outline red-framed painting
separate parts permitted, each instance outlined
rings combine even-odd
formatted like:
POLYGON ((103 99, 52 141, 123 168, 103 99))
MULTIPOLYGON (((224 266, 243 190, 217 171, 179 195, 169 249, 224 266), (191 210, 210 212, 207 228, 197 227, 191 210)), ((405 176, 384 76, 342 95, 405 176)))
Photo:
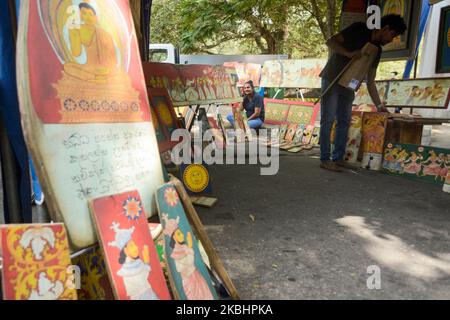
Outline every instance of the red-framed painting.
POLYGON ((136 190, 123 193, 94 199, 89 202, 90 209, 104 255, 115 298, 119 300, 170 300, 171 298, 146 218, 140 195, 136 190))
POLYGON ((309 102, 296 101, 272 99, 265 99, 265 112, 266 116, 265 123, 275 125, 296 123, 294 124, 310 125, 314 126, 318 114, 320 109, 320 105, 309 102))

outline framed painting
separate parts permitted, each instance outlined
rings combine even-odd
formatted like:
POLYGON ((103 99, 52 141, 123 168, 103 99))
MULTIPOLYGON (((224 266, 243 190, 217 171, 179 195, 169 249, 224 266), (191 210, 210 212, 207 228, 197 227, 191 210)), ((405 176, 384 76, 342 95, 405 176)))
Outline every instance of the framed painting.
POLYGON ((242 87, 246 82, 251 80, 255 87, 259 87, 262 66, 260 64, 252 63, 229 62, 226 62, 222 65, 227 68, 235 68, 238 79, 237 86, 242 87))
MULTIPOLYGON (((181 181, 171 175, 170 179, 170 183, 174 186, 177 191, 188 219, 191 225, 204 249, 207 259, 210 263, 212 271, 216 273, 225 286, 229 294, 233 299, 238 300, 239 296, 237 291, 222 262, 220 258, 217 254, 211 241, 208 236, 204 227, 194 207, 190 197, 186 191, 181 181)), ((210 201, 205 201, 204 205, 210 205, 210 201)), ((217 199, 211 198, 214 203, 218 200, 217 199)))
POLYGON ((77 300, 76 283, 73 278, 73 271, 70 267, 71 263, 69 246, 64 224, 29 224, 15 225, 11 224, 0 226, 0 235, 3 261, 2 276, 3 299, 8 300, 77 300))
POLYGON ((287 118, 289 111, 289 104, 288 104, 282 100, 265 99, 265 123, 274 125, 278 125, 285 124, 287 120, 287 118))
POLYGON ((285 140, 290 141, 290 142, 293 141, 298 125, 299 124, 292 124, 288 125, 287 131, 285 136, 285 140))
POLYGON ((148 93, 149 99, 152 110, 152 114, 156 114, 155 127, 160 131, 156 131, 158 139, 162 134, 161 140, 158 140, 158 144, 160 152, 164 152, 173 148, 179 141, 171 141, 171 135, 175 130, 180 128, 177 115, 176 114, 170 97, 166 89, 159 89, 149 88, 148 93))
POLYGON ((94 199, 89 202, 92 217, 97 230, 102 250, 105 258, 108 274, 110 278, 115 298, 119 300, 170 300, 171 298, 164 276, 150 231, 140 196, 137 190, 94 199))
POLYGON ((372 170, 381 170, 382 158, 388 115, 385 113, 364 113, 362 120, 362 136, 361 145, 363 156, 362 167, 372 170))
MULTIPOLYGON (((450 99, 450 77, 444 77, 442 78, 422 78, 398 80, 380 81, 375 82, 380 97, 384 97, 388 107, 418 108, 441 109, 447 109, 450 99)), ((366 84, 363 84, 358 91, 355 96, 354 104, 373 104, 369 95, 366 84)))
POLYGON ((383 53, 381 59, 383 61, 399 60, 412 59, 414 56, 418 39, 418 33, 419 23, 422 5, 422 0, 376 0, 371 2, 374 4, 379 4, 382 10, 382 16, 389 14, 398 14, 403 17, 407 26, 407 29, 404 35, 395 38, 393 42, 383 47, 383 53))
POLYGON ((450 6, 447 6, 441 9, 440 23, 438 41, 438 46, 436 66, 436 73, 450 73, 450 6))
POLYGON ((72 263, 80 268, 80 287, 78 291, 78 300, 113 300, 114 296, 113 292, 106 269, 105 261, 100 246, 96 245, 87 249, 83 250, 81 254, 72 257, 72 263))
POLYGON ((72 248, 86 248, 97 242, 88 207, 88 199, 119 193, 132 189, 138 189, 141 195, 146 214, 156 214, 154 191, 164 182, 154 125, 151 120, 151 114, 131 11, 127 0, 97 1, 38 0, 34 1, 21 1, 17 46, 17 83, 22 125, 27 146, 36 165, 36 170, 44 191, 52 221, 64 222, 72 248))
POLYGON ((170 283, 176 299, 183 300, 216 300, 218 297, 205 264, 200 253, 197 240, 188 221, 177 191, 172 184, 166 184, 157 190, 156 194, 160 220, 163 225, 164 243, 164 248, 166 260, 168 266, 170 283))
POLYGON ((320 73, 326 63, 326 59, 304 59, 300 60, 290 59, 288 60, 269 60, 264 63, 261 76, 261 87, 274 88, 320 88, 321 86, 320 73))
POLYGON ((441 185, 444 185, 450 168, 450 150, 448 149, 438 148, 426 146, 407 144, 399 144, 387 143, 384 151, 383 162, 383 171, 390 174, 397 175, 441 185))

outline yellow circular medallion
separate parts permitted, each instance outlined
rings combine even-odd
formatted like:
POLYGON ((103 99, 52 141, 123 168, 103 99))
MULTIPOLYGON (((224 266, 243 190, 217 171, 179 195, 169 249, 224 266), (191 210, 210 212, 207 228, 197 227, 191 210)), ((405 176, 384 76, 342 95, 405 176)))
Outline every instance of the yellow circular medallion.
POLYGON ((209 174, 207 170, 203 165, 197 164, 192 164, 187 166, 183 174, 183 180, 186 186, 190 191, 195 193, 199 193, 203 191, 208 187, 209 181, 209 174))

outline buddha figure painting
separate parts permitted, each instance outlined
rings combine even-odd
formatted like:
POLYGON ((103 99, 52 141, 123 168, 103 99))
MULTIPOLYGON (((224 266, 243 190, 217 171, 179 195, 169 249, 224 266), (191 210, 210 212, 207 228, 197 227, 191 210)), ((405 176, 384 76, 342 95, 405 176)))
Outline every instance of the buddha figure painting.
POLYGON ((30 75, 30 84, 33 104, 39 117, 46 123, 136 122, 149 121, 150 119, 143 75, 131 14, 126 0, 40 0, 30 4, 28 32, 28 71, 30 75))

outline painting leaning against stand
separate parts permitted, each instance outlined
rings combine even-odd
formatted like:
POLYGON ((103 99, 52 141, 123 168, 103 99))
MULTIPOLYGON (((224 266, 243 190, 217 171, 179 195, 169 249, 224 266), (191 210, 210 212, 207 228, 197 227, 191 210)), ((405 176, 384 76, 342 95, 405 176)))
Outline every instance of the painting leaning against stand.
POLYGON ((197 241, 188 222, 177 191, 172 184, 166 184, 157 190, 157 202, 160 219, 163 225, 164 242, 165 242, 164 248, 169 270, 169 279, 176 299, 187 300, 216 300, 218 297, 211 280, 205 265, 202 259, 197 245, 197 241))
POLYGON ((52 0, 21 1, 17 56, 17 81, 23 130, 27 144, 35 162, 38 175, 42 183, 50 214, 54 221, 64 221, 72 248, 83 248, 96 243, 96 236, 87 205, 88 199, 138 189, 147 215, 156 214, 154 192, 163 182, 163 173, 150 111, 140 57, 128 0, 104 1, 77 1, 75 6, 72 1, 52 0))

